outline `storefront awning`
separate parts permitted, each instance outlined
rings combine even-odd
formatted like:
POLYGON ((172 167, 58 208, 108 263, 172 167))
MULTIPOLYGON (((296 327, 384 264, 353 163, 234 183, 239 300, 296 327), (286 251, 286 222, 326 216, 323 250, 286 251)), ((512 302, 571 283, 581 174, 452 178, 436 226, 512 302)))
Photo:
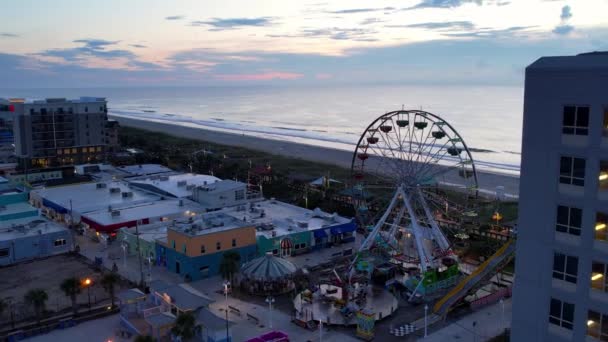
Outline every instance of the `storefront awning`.
POLYGON ((337 226, 331 227, 330 230, 332 235, 336 235, 353 232, 356 230, 356 224, 353 220, 351 222, 337 226))
POLYGON ((65 208, 49 200, 45 199, 43 199, 43 204, 44 206, 53 210, 58 213, 63 214, 69 213, 67 212, 69 211, 65 208))
POLYGON ((315 238, 321 238, 319 239, 326 238, 328 236, 324 229, 318 229, 313 232, 315 238))

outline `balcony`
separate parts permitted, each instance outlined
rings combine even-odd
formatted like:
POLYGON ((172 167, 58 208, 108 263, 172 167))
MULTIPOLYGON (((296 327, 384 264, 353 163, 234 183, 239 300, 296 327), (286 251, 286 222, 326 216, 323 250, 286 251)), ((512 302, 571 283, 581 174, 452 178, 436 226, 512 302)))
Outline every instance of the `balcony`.
POLYGON ((598 177, 598 198, 601 200, 608 200, 608 161, 600 161, 600 169, 598 177))

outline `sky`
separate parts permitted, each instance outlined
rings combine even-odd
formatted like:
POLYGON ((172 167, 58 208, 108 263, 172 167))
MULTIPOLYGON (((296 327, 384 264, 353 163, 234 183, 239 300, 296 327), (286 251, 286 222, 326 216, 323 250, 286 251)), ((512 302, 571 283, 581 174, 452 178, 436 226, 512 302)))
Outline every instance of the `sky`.
POLYGON ((541 56, 574 54, 608 49, 608 0, 347 0, 342 1, 302 0, 2 0, 3 17, 0 24, 0 88, 140 86, 171 86, 276 84, 281 85, 387 84, 463 84, 522 85, 525 67, 541 56))

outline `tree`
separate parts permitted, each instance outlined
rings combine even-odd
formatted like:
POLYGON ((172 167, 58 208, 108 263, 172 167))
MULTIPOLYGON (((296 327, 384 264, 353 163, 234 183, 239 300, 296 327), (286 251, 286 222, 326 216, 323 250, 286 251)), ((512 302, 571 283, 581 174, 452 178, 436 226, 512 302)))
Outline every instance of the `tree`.
POLYGON ((41 317, 45 309, 46 303, 48 299, 48 294, 42 289, 37 288, 29 291, 25 294, 24 299, 26 303, 33 306, 35 311, 38 323, 40 323, 41 317))
POLYGON ((185 312, 178 315, 176 319, 174 327, 171 329, 171 333, 176 336, 181 338, 183 340, 187 340, 193 338, 195 334, 195 330, 196 320, 192 312, 185 312))
POLYGON ((8 303, 5 300, 1 299, 0 300, 0 316, 1 318, 4 312, 7 308, 8 307, 8 303))
POLYGON ((155 340, 152 336, 148 335, 138 335, 134 340, 134 342, 155 342, 155 340))
POLYGON ((219 271, 220 273, 225 280, 229 280, 232 284, 234 276, 239 270, 240 266, 240 260, 241 258, 239 253, 234 251, 228 251, 223 254, 221 264, 220 262, 219 271))
POLYGON ((72 307, 74 315, 76 315, 78 310, 77 303, 77 295, 81 293, 81 285, 79 279, 74 277, 70 277, 63 280, 63 281, 60 285, 61 289, 67 297, 69 297, 72 303, 72 307))
POLYGON ((101 280, 101 283, 104 288, 111 298, 111 307, 114 308, 115 294, 115 285, 119 282, 120 278, 119 277, 115 272, 111 272, 104 275, 101 280))

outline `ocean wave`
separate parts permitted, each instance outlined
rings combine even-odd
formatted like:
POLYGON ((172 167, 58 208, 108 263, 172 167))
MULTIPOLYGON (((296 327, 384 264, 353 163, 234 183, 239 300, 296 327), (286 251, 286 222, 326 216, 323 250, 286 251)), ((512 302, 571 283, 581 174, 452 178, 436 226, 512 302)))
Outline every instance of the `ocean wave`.
MULTIPOLYGON (((207 120, 197 119, 184 115, 156 113, 149 112, 115 109, 111 109, 110 114, 119 116, 130 117, 136 117, 139 119, 146 119, 166 122, 174 124, 192 125, 208 129, 215 129, 235 133, 255 135, 278 139, 290 139, 294 140, 303 139, 307 141, 317 141, 316 145, 327 146, 327 143, 339 144, 341 149, 347 149, 355 146, 361 134, 350 132, 333 133, 329 134, 325 131, 321 130, 310 130, 278 126, 272 127, 257 126, 255 122, 243 120, 237 122, 227 121, 224 119, 212 118, 207 120)), ((475 159, 475 164, 478 168, 505 171, 511 173, 515 173, 519 172, 519 165, 475 159)), ((496 151, 479 148, 469 148, 470 151, 476 153, 496 153, 496 151)), ((446 161, 451 162, 458 161, 457 157, 445 156, 446 161)), ((514 155, 519 153, 512 152, 514 155)))

